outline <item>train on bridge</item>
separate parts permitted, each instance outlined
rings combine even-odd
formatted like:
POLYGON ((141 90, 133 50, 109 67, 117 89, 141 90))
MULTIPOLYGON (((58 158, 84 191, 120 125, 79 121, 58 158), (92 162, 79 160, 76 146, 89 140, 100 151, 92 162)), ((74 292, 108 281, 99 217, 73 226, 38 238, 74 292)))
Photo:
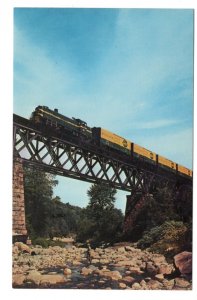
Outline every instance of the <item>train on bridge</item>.
POLYGON ((178 174, 192 178, 193 174, 192 170, 189 169, 154 152, 142 147, 139 145, 129 140, 115 134, 105 129, 96 127, 91 128, 83 120, 75 118, 69 118, 59 113, 57 109, 52 110, 45 106, 38 106, 32 114, 30 120, 37 126, 41 126, 47 128, 51 127, 59 133, 63 134, 69 137, 73 137, 81 139, 84 143, 90 143, 102 148, 109 149, 125 155, 130 159, 138 159, 154 165, 165 169, 178 174))

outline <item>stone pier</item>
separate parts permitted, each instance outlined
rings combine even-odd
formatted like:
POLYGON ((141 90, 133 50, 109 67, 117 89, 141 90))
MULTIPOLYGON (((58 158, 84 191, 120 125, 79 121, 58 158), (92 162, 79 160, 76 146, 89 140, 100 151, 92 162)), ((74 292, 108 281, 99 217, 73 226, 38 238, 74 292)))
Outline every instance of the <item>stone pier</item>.
POLYGON ((126 236, 129 236, 135 224, 137 218, 141 211, 144 207, 146 202, 146 199, 147 195, 142 193, 135 195, 128 195, 127 198, 127 202, 126 206, 124 223, 123 227, 123 231, 126 236))
POLYGON ((27 233, 25 219, 25 212, 24 191, 24 177, 22 160, 18 158, 14 160, 13 165, 13 207, 12 205, 13 213, 12 227, 13 231, 13 241, 21 241, 26 242, 27 238, 27 233))

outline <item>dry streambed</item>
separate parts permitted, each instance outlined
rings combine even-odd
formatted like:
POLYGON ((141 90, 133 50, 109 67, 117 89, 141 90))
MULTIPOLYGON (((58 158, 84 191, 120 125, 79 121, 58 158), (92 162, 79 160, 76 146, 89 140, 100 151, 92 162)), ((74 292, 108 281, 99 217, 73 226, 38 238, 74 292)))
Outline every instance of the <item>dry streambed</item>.
POLYGON ((93 249, 81 248, 73 246, 69 248, 63 248, 56 246, 45 249, 39 246, 31 247, 21 243, 15 243, 13 246, 13 288, 53 288, 76 289, 123 289, 146 290, 189 290, 192 288, 191 279, 191 274, 183 275, 175 270, 174 265, 168 263, 163 255, 155 254, 135 248, 130 245, 109 247, 104 249, 100 248, 93 249))

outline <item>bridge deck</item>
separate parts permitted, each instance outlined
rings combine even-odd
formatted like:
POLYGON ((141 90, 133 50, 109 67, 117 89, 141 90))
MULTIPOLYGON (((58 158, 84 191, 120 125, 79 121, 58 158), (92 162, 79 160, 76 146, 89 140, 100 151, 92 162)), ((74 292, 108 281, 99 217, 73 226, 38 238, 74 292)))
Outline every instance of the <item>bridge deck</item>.
POLYGON ((192 177, 181 175, 174 171, 169 170, 153 163, 148 162, 138 158, 132 158, 127 155, 108 150, 93 144, 83 142, 78 138, 62 137, 55 129, 46 127, 42 128, 37 127, 29 120, 14 114, 13 124, 14 128, 13 132, 14 136, 13 148, 14 157, 18 157, 22 158, 25 164, 31 165, 51 173, 94 183, 103 182, 118 189, 129 191, 140 190, 147 190, 150 186, 150 184, 154 184, 155 180, 162 182, 169 181, 183 183, 192 185, 192 177))

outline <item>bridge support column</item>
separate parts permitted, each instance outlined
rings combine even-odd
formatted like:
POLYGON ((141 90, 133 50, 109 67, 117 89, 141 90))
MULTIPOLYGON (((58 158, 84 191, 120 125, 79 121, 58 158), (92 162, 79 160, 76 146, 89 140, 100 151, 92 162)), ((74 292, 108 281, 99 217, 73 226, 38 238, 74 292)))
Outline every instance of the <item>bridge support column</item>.
POLYGON ((24 180, 23 175, 24 175, 23 171, 23 167, 22 160, 18 158, 14 160, 13 167, 13 203, 12 207, 13 213, 12 227, 13 231, 13 242, 17 241, 21 241, 26 242, 27 240, 27 233, 25 219, 25 212, 24 191, 24 180))
POLYGON ((146 198, 147 194, 141 193, 137 194, 129 195, 127 197, 127 202, 126 206, 124 223, 123 227, 123 231, 125 235, 125 236, 129 236, 135 224, 137 218, 141 211, 144 207, 146 200, 146 198))

